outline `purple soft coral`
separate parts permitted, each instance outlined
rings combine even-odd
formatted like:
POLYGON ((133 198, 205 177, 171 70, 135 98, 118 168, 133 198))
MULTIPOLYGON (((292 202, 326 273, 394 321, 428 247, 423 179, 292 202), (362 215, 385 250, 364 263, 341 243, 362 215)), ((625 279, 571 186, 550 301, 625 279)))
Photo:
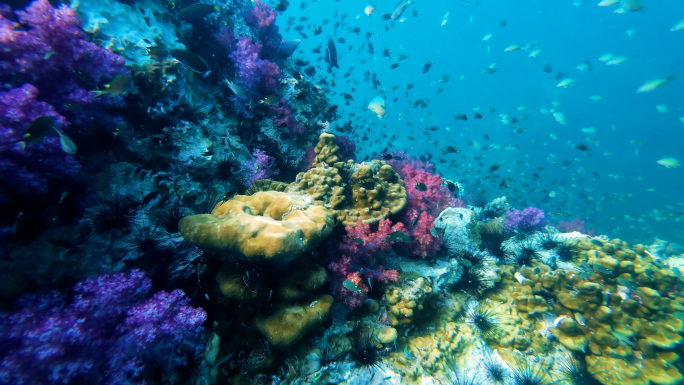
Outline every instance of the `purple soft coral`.
POLYGON ((46 188, 48 175, 55 175, 63 177, 73 176, 79 171, 79 165, 73 157, 67 154, 61 149, 58 136, 56 132, 43 139, 38 143, 29 143, 23 151, 17 142, 21 140, 33 120, 44 115, 56 117, 56 128, 62 130, 68 126, 66 119, 58 114, 51 105, 37 100, 39 91, 29 83, 6 92, 0 92, 0 180, 3 186, 14 186, 5 194, 26 194, 38 191, 42 191, 46 188))
POLYGON ((265 58, 275 58, 280 47, 281 38, 278 32, 278 28, 275 22, 276 16, 276 12, 272 10, 268 4, 264 3, 259 0, 255 0, 254 5, 249 12, 245 14, 245 22, 251 27, 258 29, 260 39, 264 49, 263 54, 265 58))
POLYGON ((114 106, 123 104, 120 98, 96 98, 83 87, 84 78, 93 83, 90 87, 107 83, 119 74, 129 75, 122 57, 83 39, 85 35, 80 28, 81 24, 74 11, 64 4, 55 9, 47 0, 36 0, 23 11, 15 12, 19 23, 15 23, 0 15, 0 44, 3 48, 0 52, 0 88, 9 89, 28 82, 40 88, 41 99, 54 106, 59 113, 75 105, 90 105, 90 109, 83 109, 71 119, 72 124, 83 120, 92 120, 96 114, 92 107, 106 105, 114 106))
POLYGON ((0 357, 0 383, 66 383, 119 384, 144 383, 140 375, 154 367, 167 371, 185 366, 188 355, 198 358, 202 348, 201 340, 202 324, 206 318, 206 312, 189 306, 189 300, 181 291, 159 292, 150 298, 152 291, 151 281, 140 271, 134 270, 128 274, 116 273, 85 280, 76 285, 73 304, 67 305, 62 297, 53 293, 27 298, 20 302, 21 309, 13 313, 0 313, 0 342, 4 347, 0 357), (178 354, 184 350, 189 353, 178 354))
POLYGON ((279 174, 281 172, 276 167, 276 162, 274 158, 270 156, 265 152, 257 148, 253 153, 254 160, 248 160, 243 163, 243 167, 249 174, 249 178, 245 181, 246 185, 250 185, 260 179, 267 179, 279 174))
POLYGON ((509 232, 517 231, 522 232, 528 232, 536 230, 544 226, 547 222, 543 210, 533 207, 528 207, 520 211, 515 209, 506 212, 504 223, 505 229, 509 232))
POLYGON ((261 45, 253 42, 249 39, 242 37, 238 40, 237 47, 231 55, 231 57, 238 69, 239 84, 246 90, 250 97, 254 97, 258 98, 277 93, 279 85, 280 74, 278 66, 274 63, 267 60, 260 59, 259 55, 262 49, 261 45))

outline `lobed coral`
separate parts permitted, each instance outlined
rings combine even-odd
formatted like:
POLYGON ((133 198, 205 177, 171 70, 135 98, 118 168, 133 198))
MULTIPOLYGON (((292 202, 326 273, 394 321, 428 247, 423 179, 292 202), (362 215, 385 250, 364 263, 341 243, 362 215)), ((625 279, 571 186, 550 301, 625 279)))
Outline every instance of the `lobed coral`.
POLYGON ((333 227, 333 214, 322 206, 314 205, 301 194, 272 191, 261 191, 250 196, 238 195, 229 200, 218 203, 210 214, 203 214, 184 217, 179 224, 180 232, 185 240, 203 249, 219 252, 227 256, 236 252, 239 259, 268 262, 292 260, 313 247, 330 234, 333 227))

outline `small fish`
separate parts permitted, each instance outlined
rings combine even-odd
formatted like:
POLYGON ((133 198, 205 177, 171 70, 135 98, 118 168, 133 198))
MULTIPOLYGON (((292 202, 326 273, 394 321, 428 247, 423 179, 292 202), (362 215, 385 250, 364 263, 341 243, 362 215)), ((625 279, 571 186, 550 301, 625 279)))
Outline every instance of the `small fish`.
POLYGON ((434 60, 430 60, 423 66, 423 70, 422 70, 424 74, 428 72, 431 68, 434 63, 434 60))
POLYGON ((96 98, 103 95, 107 95, 111 97, 122 95, 130 91, 133 86, 132 79, 128 76, 121 74, 114 77, 110 83, 106 84, 104 90, 96 90, 90 91, 96 98))
POLYGON ((522 47, 519 45, 511 45, 504 49, 505 52, 510 52, 520 50, 522 47))
POLYGON ((583 143, 579 143, 575 145, 575 148, 581 151, 588 151, 592 149, 587 145, 583 143))
POLYGON ((447 146, 442 149, 442 153, 445 154, 456 153, 460 153, 460 149, 459 151, 455 146, 447 146))
POLYGON ((373 6, 369 4, 364 8, 364 12, 367 16, 371 16, 372 12, 374 11, 374 7, 373 6))
POLYGON ((318 302, 319 301, 315 300, 314 301, 313 300, 309 306, 310 308, 314 308, 315 306, 318 302))
POLYGON ((416 182, 415 185, 416 190, 422 192, 423 192, 427 191, 427 187, 425 184, 425 183, 420 182, 416 182))
POLYGON ((497 163, 488 168, 488 172, 491 173, 496 171, 500 169, 506 162, 504 161, 497 163))
POLYGON ((611 333, 619 340, 632 347, 634 347, 634 343, 632 342, 628 336, 620 332, 614 331, 611 333))
POLYGON ((352 241, 357 244, 359 245, 363 245, 364 243, 364 241, 359 238, 352 238, 352 241))
POLYGON ((586 326, 586 320, 584 316, 581 313, 577 312, 574 315, 574 317, 578 324, 579 324, 582 326, 586 326))
POLYGON ((433 237, 438 238, 439 238, 439 236, 435 227, 431 227, 430 229, 430 233, 433 237))
POLYGON ((385 101, 384 97, 380 96, 376 96, 376 97, 372 99, 368 105, 368 109, 370 110, 380 118, 381 118, 385 115, 386 111, 385 105, 385 101))
POLYGON ((14 143, 19 143, 24 150, 29 143, 38 144, 41 140, 55 131, 55 123, 57 119, 52 116, 44 115, 34 119, 31 123, 21 139, 18 140, 14 143))
POLYGON ((225 82, 228 86, 235 94, 236 95, 241 98, 245 98, 247 97, 247 93, 245 89, 240 85, 234 82, 227 79, 224 79, 224 84, 225 82))
POLYGON ((300 246, 304 246, 305 244, 301 236, 300 235, 296 235, 294 241, 295 239, 295 243, 300 246))
POLYGON ((676 79, 678 75, 674 74, 676 75, 671 75, 667 77, 650 80, 641 85, 637 90, 637 93, 641 93, 650 92, 676 79))
POLYGON ((55 130, 58 134, 60 138, 60 145, 62 149, 65 153, 73 155, 77 153, 77 147, 73 141, 67 136, 60 131, 55 128, 55 130))
POLYGON ((359 295, 362 293, 361 291, 356 284, 349 280, 345 280, 342 284, 344 288, 353 292, 358 295, 359 295))
POLYGON ((519 283, 522 284, 524 283, 525 279, 525 278, 520 272, 516 272, 514 275, 514 276, 519 283))
POLYGON ((406 358, 410 358, 411 355, 408 350, 408 346, 405 346, 403 350, 403 352, 406 358))
POLYGON ((364 188, 366 190, 374 190, 376 186, 374 182, 368 181, 364 182, 359 183, 360 187, 364 188))
POLYGON ((280 100, 280 97, 277 95, 269 95, 260 101, 260 104, 265 104, 269 106, 273 106, 278 104, 280 100))
POLYGON ((568 87, 574 84, 575 84, 576 81, 574 79, 568 78, 564 78, 566 79, 562 79, 556 86, 557 87, 567 88, 568 87))
POLYGON ((325 61, 329 64, 328 72, 331 72, 333 67, 339 69, 337 52, 335 44, 333 39, 331 38, 328 42, 326 49, 325 61))
POLYGON ((390 234, 386 237, 386 241, 388 242, 397 241, 409 243, 411 241, 410 237, 403 232, 398 230, 396 230, 390 234))
POLYGON ((169 54, 168 50, 162 46, 148 46, 150 47, 146 47, 146 51, 145 55, 150 57, 151 59, 155 60, 160 61, 166 58, 169 54))
POLYGON ((466 259, 459 259, 459 263, 460 263, 469 268, 473 266, 473 263, 470 261, 466 259))
POLYGON ((173 49, 169 52, 173 57, 182 62, 185 63, 190 70, 197 73, 202 74, 202 76, 206 78, 211 72, 211 70, 206 62, 200 57, 196 55, 189 51, 182 49, 173 49))
POLYGON ((655 162, 667 168, 676 168, 681 167, 681 165, 677 159, 670 157, 665 157, 655 162))
POLYGON ((220 7, 217 5, 207 4, 201 3, 197 3, 186 7, 181 10, 179 14, 179 18, 183 20, 199 20, 204 18, 210 14, 214 12, 220 11, 220 7))
POLYGON ((636 291, 636 287, 629 281, 624 278, 620 277, 619 276, 616 280, 619 284, 625 287, 631 291, 636 291))
POLYGON ((280 58, 285 59, 289 58, 295 51, 301 42, 301 39, 292 39, 294 40, 287 41, 283 41, 280 45, 279 51, 278 54, 280 58))
POLYGON ((401 0, 395 7, 391 15, 390 16, 391 20, 395 20, 400 19, 403 13, 409 5, 413 4, 415 2, 412 2, 401 0))
POLYGON ((671 29, 672 32, 680 31, 684 31, 684 19, 679 22, 673 27, 671 29))
POLYGON ((612 275, 613 273, 613 271, 601 265, 595 264, 593 267, 594 270, 606 275, 612 275))

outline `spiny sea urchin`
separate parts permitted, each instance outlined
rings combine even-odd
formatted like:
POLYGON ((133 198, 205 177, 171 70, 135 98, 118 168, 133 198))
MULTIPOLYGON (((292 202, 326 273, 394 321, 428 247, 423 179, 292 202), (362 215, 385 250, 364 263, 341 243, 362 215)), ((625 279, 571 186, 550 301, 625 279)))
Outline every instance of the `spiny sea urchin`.
POLYGON ((136 227, 131 238, 128 242, 130 250, 141 256, 153 256, 162 251, 161 241, 164 235, 162 231, 161 231, 156 227, 136 227))
POLYGON ((488 378, 493 382, 497 384, 504 384, 509 377, 510 377, 508 371, 505 367, 500 359, 498 359, 490 354, 487 354, 483 362, 483 367, 488 378))
POLYGON ((494 258, 489 256, 486 252, 478 250, 477 248, 471 247, 459 247, 451 252, 452 256, 470 262, 471 267, 472 266, 480 264, 486 260, 490 260, 494 258))
POLYGON ((467 323, 471 325, 480 335, 483 338, 488 338, 497 335, 500 329, 499 327, 497 313, 489 305, 482 303, 478 304, 470 304, 469 308, 466 313, 466 317, 467 323))
POLYGON ((540 247, 544 250, 551 250, 557 248, 561 243, 559 239, 555 234, 546 231, 542 232, 539 238, 539 243, 540 247))
POLYGON ((521 359, 517 367, 513 371, 511 376, 513 385, 550 385, 550 383, 547 379, 547 375, 543 369, 542 365, 537 366, 536 368, 530 365, 525 359, 521 359))
POLYGON ((521 266, 530 266, 533 260, 538 259, 542 256, 539 251, 532 242, 524 242, 521 246, 519 252, 512 252, 507 255, 506 262, 509 264, 513 264, 521 266))
POLYGON ((236 161, 235 157, 231 154, 229 155, 223 155, 218 158, 216 165, 216 172, 215 174, 218 179, 223 180, 228 180, 234 175, 233 168, 234 164, 235 166, 236 161))
POLYGON ((92 229, 95 234, 101 237, 106 238, 111 235, 120 236, 125 234, 131 226, 133 218, 135 214, 135 209, 138 205, 136 201, 127 195, 117 194, 113 194, 104 197, 101 202, 90 209, 89 221, 92 229))
POLYGON ((575 242, 565 241, 561 242, 556 250, 556 254, 561 261, 565 262, 569 262, 573 260, 576 255, 578 251, 578 248, 575 242))
POLYGON ((351 340, 351 346, 352 348, 350 354, 352 359, 358 367, 366 368, 370 371, 374 368, 380 369, 380 363, 382 362, 381 347, 376 341, 374 336, 369 332, 357 332, 351 340))
POLYGON ((156 223, 156 225, 165 230, 169 233, 178 233, 179 231, 178 223, 184 217, 181 206, 179 204, 175 204, 169 209, 163 208, 155 212, 152 216, 156 223))
POLYGON ((461 276, 457 282, 452 285, 452 289, 458 291, 463 291, 469 294, 474 294, 479 295, 495 285, 489 275, 490 270, 482 264, 471 267, 464 266, 461 276))
POLYGON ((593 377, 588 371, 585 364, 583 358, 576 358, 570 356, 562 358, 558 363, 558 370, 566 382, 571 385, 597 385, 601 383, 593 377))
POLYGON ((318 358, 321 367, 324 367, 340 358, 341 354, 336 347, 326 342, 321 346, 316 354, 318 358))

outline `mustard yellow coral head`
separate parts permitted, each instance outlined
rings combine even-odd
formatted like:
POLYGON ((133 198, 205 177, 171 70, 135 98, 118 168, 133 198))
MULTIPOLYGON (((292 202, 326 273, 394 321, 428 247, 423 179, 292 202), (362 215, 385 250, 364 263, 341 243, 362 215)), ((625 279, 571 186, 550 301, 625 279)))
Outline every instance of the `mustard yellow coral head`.
POLYGON ((229 255, 237 255, 250 262, 286 262, 294 259, 306 251, 311 249, 330 234, 334 225, 332 213, 324 207, 312 204, 308 196, 297 193, 288 193, 273 191, 261 191, 250 196, 236 195, 233 199, 218 203, 211 214, 195 215, 183 218, 179 224, 181 234, 185 240, 202 249, 229 255))

